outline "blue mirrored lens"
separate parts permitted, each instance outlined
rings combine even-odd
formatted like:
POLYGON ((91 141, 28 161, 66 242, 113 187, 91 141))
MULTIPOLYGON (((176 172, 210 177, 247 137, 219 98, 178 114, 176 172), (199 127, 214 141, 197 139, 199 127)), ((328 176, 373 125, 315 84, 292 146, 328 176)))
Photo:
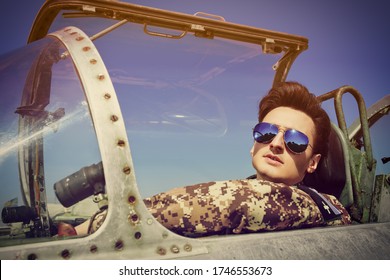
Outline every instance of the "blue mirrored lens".
POLYGON ((292 130, 287 130, 284 135, 284 138, 286 145, 292 152, 297 153, 301 153, 305 151, 308 145, 309 141, 307 136, 301 132, 291 129, 292 130))
POLYGON ((253 134, 254 140, 260 143, 266 143, 272 141, 273 138, 277 135, 278 131, 278 127, 272 124, 263 122, 256 125, 253 131, 253 134))

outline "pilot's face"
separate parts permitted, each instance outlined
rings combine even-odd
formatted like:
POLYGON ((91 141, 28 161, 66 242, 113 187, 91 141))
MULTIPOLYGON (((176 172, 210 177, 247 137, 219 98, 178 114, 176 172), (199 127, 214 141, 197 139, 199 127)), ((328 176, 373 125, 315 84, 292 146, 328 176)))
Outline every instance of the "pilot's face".
POLYGON ((271 141, 264 143, 255 142, 251 150, 252 160, 252 164, 257 172, 257 179, 267 180, 277 183, 283 183, 287 185, 293 185, 302 181, 307 172, 314 172, 321 157, 321 154, 314 154, 312 149, 314 138, 315 128, 313 120, 309 116, 302 112, 288 107, 278 107, 269 112, 264 118, 263 122, 275 124, 279 129, 276 135, 271 141), (289 129, 295 129, 305 134, 308 138, 310 145, 302 152, 298 154, 291 151, 286 145, 284 141, 284 133, 289 129))

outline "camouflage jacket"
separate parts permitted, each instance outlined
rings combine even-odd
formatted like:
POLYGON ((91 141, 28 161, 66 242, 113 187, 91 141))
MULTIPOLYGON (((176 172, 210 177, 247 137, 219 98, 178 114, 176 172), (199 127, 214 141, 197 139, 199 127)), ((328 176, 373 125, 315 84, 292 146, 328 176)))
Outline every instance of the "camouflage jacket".
POLYGON ((309 195, 296 187, 254 179, 246 180, 236 180, 212 182, 178 188, 147 198, 144 201, 154 217, 163 225, 172 231, 185 236, 196 237, 217 234, 260 232, 330 225, 338 225, 352 223, 347 211, 335 197, 323 194, 342 214, 339 219, 326 223, 317 205, 309 195))

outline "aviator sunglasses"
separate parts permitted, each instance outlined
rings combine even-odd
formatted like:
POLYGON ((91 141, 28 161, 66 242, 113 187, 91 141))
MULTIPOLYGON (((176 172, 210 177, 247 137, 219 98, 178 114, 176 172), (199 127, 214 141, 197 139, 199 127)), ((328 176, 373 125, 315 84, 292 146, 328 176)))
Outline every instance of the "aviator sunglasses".
MULTIPOLYGON (((299 154, 304 152, 308 146, 310 146, 308 137, 303 133, 297 130, 293 129, 288 129, 284 131, 284 140, 285 144, 290 151, 295 154, 299 154)), ((269 123, 264 122, 260 122, 254 127, 253 132, 253 136, 255 141, 259 143, 268 143, 272 141, 279 132, 279 126, 269 123)))

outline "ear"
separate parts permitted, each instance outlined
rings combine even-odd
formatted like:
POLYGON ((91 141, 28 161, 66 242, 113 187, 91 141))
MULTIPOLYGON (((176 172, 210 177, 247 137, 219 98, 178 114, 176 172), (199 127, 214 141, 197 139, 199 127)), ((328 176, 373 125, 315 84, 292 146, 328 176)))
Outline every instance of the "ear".
POLYGON ((315 156, 314 154, 310 160, 309 165, 307 169, 308 174, 309 173, 313 173, 316 169, 321 158, 321 154, 315 154, 315 156))

